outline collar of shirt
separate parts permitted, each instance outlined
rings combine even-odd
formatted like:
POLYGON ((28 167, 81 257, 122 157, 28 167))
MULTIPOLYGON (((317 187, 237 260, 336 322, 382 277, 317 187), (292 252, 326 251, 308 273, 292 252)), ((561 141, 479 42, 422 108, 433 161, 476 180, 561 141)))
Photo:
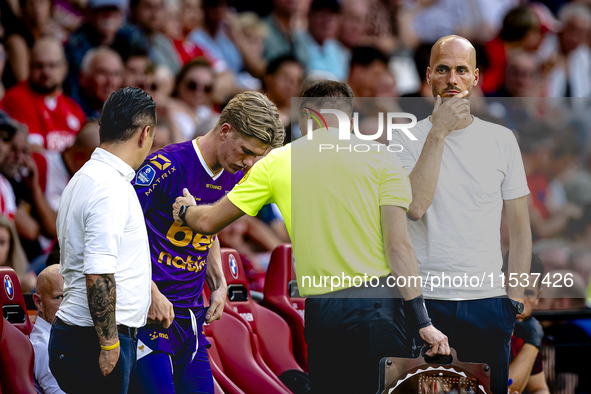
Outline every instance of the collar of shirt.
POLYGON ((49 336, 51 329, 51 324, 42 318, 38 316, 37 317, 34 327, 35 327, 40 331, 43 336, 49 336))
POLYGON ((96 148, 91 157, 91 160, 95 160, 100 161, 116 169, 122 176, 126 178, 128 182, 132 181, 135 175, 134 169, 117 156, 101 148, 96 148))

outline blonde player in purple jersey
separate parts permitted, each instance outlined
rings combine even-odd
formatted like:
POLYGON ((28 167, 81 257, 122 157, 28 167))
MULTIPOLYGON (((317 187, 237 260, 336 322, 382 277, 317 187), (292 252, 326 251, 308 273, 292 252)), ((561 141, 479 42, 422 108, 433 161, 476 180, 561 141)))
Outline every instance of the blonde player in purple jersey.
POLYGON ((245 92, 232 99, 224 109, 216 126, 207 134, 201 138, 167 146, 149 156, 137 172, 133 183, 144 213, 149 238, 153 281, 158 288, 154 298, 165 296, 174 306, 174 320, 168 329, 156 324, 145 326, 138 334, 137 366, 130 387, 130 393, 213 393, 213 382, 206 349, 208 344, 202 331, 202 324, 220 318, 226 298, 226 286, 221 267, 219 244, 216 235, 200 235, 174 221, 172 214, 172 204, 185 188, 189 189, 198 204, 211 204, 225 196, 242 177, 242 170, 253 165, 257 157, 264 155, 269 148, 281 146, 285 133, 275 105, 263 94, 256 92, 245 92), (212 292, 209 309, 204 308, 202 294, 205 281, 212 292))

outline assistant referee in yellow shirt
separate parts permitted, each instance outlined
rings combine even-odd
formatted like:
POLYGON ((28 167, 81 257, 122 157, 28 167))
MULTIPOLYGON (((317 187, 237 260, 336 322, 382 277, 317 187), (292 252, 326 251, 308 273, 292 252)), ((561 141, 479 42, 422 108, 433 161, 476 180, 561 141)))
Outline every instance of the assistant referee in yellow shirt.
MULTIPOLYGON (((363 141, 352 135, 350 140, 339 140, 338 122, 335 116, 326 115, 321 127, 313 131, 313 139, 303 138, 273 151, 254 165, 229 194, 213 206, 195 206, 195 199, 186 191, 184 196, 178 198, 173 207, 174 217, 202 235, 216 233, 246 213, 254 217, 265 204, 276 203, 283 214, 293 244, 300 295, 307 296, 305 314, 305 334, 308 347, 308 361, 311 389, 316 392, 368 393, 377 389, 379 359, 390 356, 412 357, 413 329, 417 328, 423 340, 433 348, 427 354, 449 354, 448 338, 431 325, 423 300, 420 287, 388 287, 385 280, 388 275, 407 277, 419 275, 415 254, 407 233, 406 215, 412 196, 408 178, 397 157, 384 149, 362 153, 345 149, 318 152, 320 146, 337 145, 341 147, 363 141), (346 281, 334 287, 330 283, 318 285, 322 277, 364 277, 364 275, 381 278, 378 287, 365 286, 355 287, 346 281)), ((332 81, 318 81, 303 92, 299 108, 301 130, 306 131, 307 121, 323 108, 339 109, 352 118, 353 94, 348 84, 332 81)))

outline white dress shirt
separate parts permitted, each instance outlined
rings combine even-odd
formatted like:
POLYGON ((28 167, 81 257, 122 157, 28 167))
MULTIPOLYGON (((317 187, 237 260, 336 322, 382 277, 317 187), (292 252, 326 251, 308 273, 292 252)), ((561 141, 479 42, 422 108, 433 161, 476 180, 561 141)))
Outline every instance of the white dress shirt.
POLYGON ((37 392, 41 394, 65 394, 60 388, 56 380, 49 369, 48 344, 50 336, 51 326, 48 322, 39 317, 36 320, 34 327, 30 335, 30 341, 34 349, 34 354, 35 358, 34 363, 34 382, 37 392))
POLYGON ((135 191, 130 182, 135 176, 134 170, 120 158, 98 147, 90 159, 73 177, 62 194, 59 206, 57 222, 58 239, 61 251, 60 262, 60 272, 64 278, 64 298, 57 313, 58 317, 68 324, 79 326, 94 326, 89 310, 87 296, 85 274, 114 274, 116 285, 116 323, 132 327, 141 327, 146 324, 147 313, 151 300, 151 267, 147 232, 141 207, 135 191))

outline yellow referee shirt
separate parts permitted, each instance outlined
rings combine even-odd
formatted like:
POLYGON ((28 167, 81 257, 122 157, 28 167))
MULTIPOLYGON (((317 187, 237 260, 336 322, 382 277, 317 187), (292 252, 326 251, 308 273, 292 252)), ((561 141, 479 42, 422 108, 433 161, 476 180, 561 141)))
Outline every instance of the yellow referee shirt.
MULTIPOLYGON (((272 152, 258 162, 228 195, 229 200, 245 213, 254 216, 266 203, 276 203, 281 211, 292 240, 299 290, 302 296, 324 294, 331 291, 331 280, 326 283, 325 276, 343 276, 356 277, 385 276, 390 272, 385 256, 380 220, 380 205, 393 205, 408 209, 412 196, 409 180, 396 154, 388 152, 387 147, 372 141, 363 141, 352 135, 350 140, 339 140, 337 129, 331 128, 327 131, 315 130, 312 141, 305 137, 272 152)), ((348 281, 343 281, 335 290, 351 287, 348 281)))

